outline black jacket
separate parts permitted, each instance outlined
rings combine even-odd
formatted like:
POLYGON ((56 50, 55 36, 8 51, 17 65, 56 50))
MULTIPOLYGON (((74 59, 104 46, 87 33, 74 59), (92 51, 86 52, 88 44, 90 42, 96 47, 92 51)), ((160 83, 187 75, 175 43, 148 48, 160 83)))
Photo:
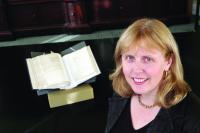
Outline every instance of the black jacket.
MULTIPOLYGON (((155 119, 151 123, 147 130, 147 133, 200 133, 200 101, 198 97, 191 92, 181 101, 181 102, 174 106, 168 109, 161 108, 161 109, 155 119)), ((109 108, 107 124, 105 131, 105 133, 109 133, 113 127, 123 111, 126 105, 130 99, 126 98, 123 98, 116 95, 113 96, 113 97, 109 99, 109 108)))

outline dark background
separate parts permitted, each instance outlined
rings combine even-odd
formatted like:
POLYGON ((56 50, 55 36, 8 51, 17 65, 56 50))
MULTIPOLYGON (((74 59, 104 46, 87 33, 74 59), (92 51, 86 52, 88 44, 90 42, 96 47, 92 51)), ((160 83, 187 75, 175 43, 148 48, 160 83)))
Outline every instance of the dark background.
MULTIPOLYGON (((90 41, 86 41, 87 45, 90 45, 98 64, 102 74, 98 76, 96 82, 91 84, 93 86, 95 97, 94 99, 70 105, 59 107, 52 109, 49 108, 47 97, 46 95, 41 96, 37 96, 36 92, 32 90, 25 60, 26 58, 30 57, 30 52, 41 51, 48 52, 50 51, 59 52, 79 42, 72 42, 53 44, 49 44, 25 46, 4 47, 0 48, 0 110, 0 133, 21 133, 26 130, 39 132, 43 133, 53 131, 53 126, 57 125, 60 129, 59 133, 63 131, 70 133, 77 133, 81 132, 94 133, 103 133, 106 122, 108 104, 106 99, 112 95, 111 84, 107 77, 114 67, 113 58, 113 54, 117 39, 118 38, 113 39, 107 39, 90 41), (63 123, 63 125, 58 125, 58 123, 63 123)), ((185 78, 189 83, 196 94, 200 96, 199 84, 200 66, 199 58, 200 58, 199 46, 200 38, 200 34, 197 32, 193 32, 189 33, 178 33, 174 34, 180 49, 180 52, 185 73, 185 78)))

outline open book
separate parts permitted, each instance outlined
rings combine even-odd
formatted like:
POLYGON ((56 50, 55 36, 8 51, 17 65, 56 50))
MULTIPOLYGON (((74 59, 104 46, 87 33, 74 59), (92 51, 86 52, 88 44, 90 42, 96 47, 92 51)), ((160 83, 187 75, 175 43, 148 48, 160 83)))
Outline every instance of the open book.
POLYGON ((53 89, 57 88, 64 89, 69 89, 73 88, 79 84, 84 82, 93 77, 97 76, 100 72, 100 71, 91 50, 90 46, 85 46, 75 51, 68 54, 62 56, 58 53, 54 53, 52 52, 48 54, 45 54, 41 55, 31 58, 27 58, 26 60, 30 77, 33 90, 34 89, 53 89))

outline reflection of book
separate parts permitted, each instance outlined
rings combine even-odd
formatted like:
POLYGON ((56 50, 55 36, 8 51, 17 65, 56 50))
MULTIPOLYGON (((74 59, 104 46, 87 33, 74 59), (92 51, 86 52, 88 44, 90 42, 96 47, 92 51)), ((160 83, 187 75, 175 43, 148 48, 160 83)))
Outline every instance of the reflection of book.
POLYGON ((95 98, 94 97, 93 88, 88 84, 84 84, 79 86, 74 88, 75 89, 63 90, 59 90, 51 92, 48 93, 48 99, 50 107, 51 108, 57 107, 59 106, 71 104, 87 100, 95 98))
POLYGON ((54 88, 67 89, 72 88, 83 82, 84 82, 91 78, 96 76, 96 75, 100 74, 100 71, 90 48, 90 46, 86 46, 68 54, 66 54, 62 56, 58 53, 54 53, 52 52, 48 54, 45 54, 41 55, 31 58, 26 59, 30 77, 33 89, 56 89, 54 88))

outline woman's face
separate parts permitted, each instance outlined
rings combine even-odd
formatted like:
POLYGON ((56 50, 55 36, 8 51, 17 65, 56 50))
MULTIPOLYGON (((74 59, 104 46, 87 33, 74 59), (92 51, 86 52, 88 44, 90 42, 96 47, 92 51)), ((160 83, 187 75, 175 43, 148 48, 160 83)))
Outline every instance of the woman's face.
POLYGON ((122 55, 122 65, 123 73, 127 82, 131 87, 134 92, 134 93, 138 94, 147 95, 155 95, 159 87, 159 84, 162 79, 164 71, 168 70, 170 66, 172 61, 171 58, 168 60, 165 59, 163 54, 159 50, 155 48, 151 49, 146 48, 148 47, 142 47, 146 45, 147 45, 145 41, 140 41, 137 43, 142 43, 135 48, 131 48, 122 55))

